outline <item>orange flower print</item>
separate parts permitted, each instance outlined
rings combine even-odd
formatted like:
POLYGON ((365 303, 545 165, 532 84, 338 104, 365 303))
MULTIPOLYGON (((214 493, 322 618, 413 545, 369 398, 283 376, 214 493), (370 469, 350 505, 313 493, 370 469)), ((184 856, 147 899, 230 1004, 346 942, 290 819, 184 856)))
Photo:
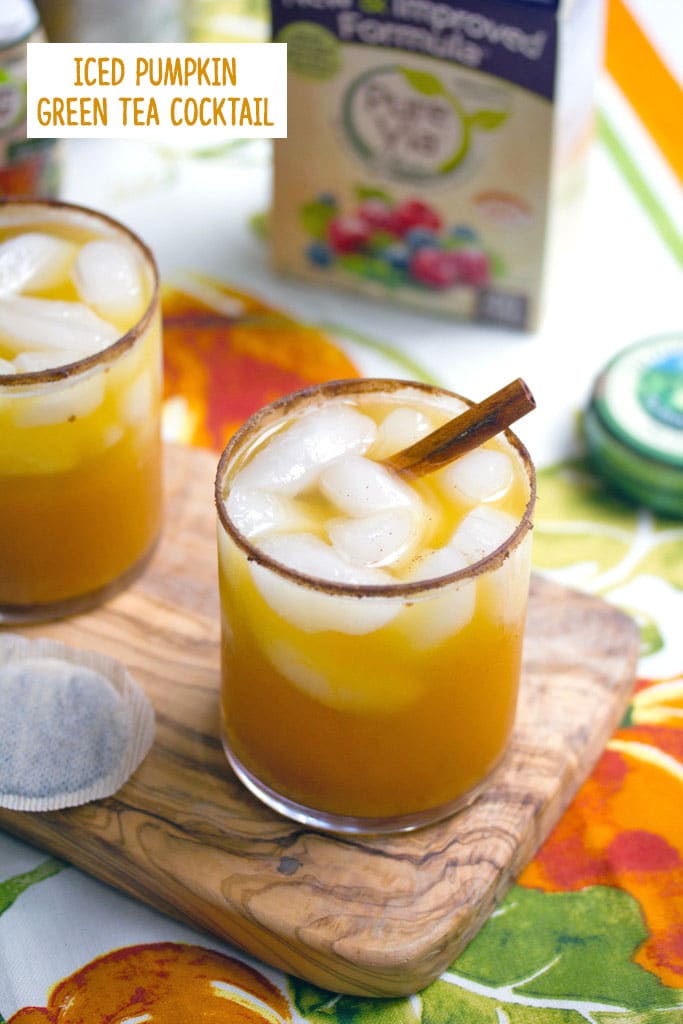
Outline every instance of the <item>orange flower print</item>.
POLYGON ((683 677, 638 682, 624 726, 614 736, 594 770, 534 860, 520 877, 520 884, 549 891, 577 890, 592 885, 615 885, 631 894, 639 903, 650 934, 635 956, 636 961, 670 987, 683 988, 683 755, 683 731, 679 728, 683 699, 683 677))
POLYGON ((99 957, 59 983, 52 989, 47 1007, 29 1007, 19 1010, 7 1024, 180 1024, 291 1024, 291 1015, 287 1001, 277 988, 259 972, 242 962, 214 951, 197 946, 166 942, 126 947, 99 957))
POLYGON ((256 410, 283 395, 310 385, 336 379, 359 376, 359 370, 344 353, 316 328, 298 323, 254 298, 214 282, 187 277, 174 288, 166 288, 163 299, 164 321, 165 383, 164 428, 170 439, 220 450, 237 428, 256 410))

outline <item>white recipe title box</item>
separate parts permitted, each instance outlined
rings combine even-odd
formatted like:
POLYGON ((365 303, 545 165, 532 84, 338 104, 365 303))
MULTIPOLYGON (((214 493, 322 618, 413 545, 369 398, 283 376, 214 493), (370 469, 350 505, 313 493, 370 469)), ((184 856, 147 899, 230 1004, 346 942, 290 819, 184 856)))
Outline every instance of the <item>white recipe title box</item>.
POLYGON ((287 134, 287 70, 286 45, 273 43, 199 44, 79 44, 28 43, 27 90, 27 133, 30 138, 153 138, 198 143, 236 138, 285 138, 287 134))

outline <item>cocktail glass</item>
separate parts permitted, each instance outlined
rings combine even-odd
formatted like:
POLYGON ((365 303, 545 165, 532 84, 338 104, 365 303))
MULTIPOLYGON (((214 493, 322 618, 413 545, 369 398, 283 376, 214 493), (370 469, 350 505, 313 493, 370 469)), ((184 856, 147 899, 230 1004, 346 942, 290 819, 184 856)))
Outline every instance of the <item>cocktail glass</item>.
POLYGON ((362 379, 325 384, 284 398, 258 412, 234 436, 223 453, 217 470, 218 552, 222 618, 222 738, 227 757, 238 778, 263 802, 286 816, 323 829, 355 833, 405 831, 439 820, 472 802, 503 758, 514 726, 530 570, 531 520, 535 496, 535 473, 526 449, 509 430, 496 441, 512 460, 518 480, 517 516, 486 512, 481 516, 486 555, 452 572, 438 553, 428 577, 380 585, 335 582, 278 562, 244 533, 244 524, 268 513, 263 493, 256 491, 253 514, 244 508, 248 493, 234 503, 235 481, 253 454, 301 416, 342 403, 389 403, 389 407, 437 410, 442 423, 471 402, 428 385, 389 380, 362 379), (511 524, 493 541, 500 521, 511 524), (228 508, 239 510, 239 526, 228 508))
MULTIPOLYGON (((13 201, 0 203, 0 236, 7 238, 27 232, 47 234, 81 245, 94 240, 114 240, 131 253, 140 274, 140 310, 133 323, 102 350, 50 368, 30 372, 0 373, 0 623, 26 623, 65 616, 86 609, 114 595, 140 572, 153 550, 161 521, 161 473, 160 414, 162 383, 160 300, 157 269, 151 251, 123 225, 95 211, 62 202, 13 201)), ((69 283, 46 292, 55 303, 74 298, 69 283)), ((2 294, 0 301, 16 302, 13 296, 2 294)))

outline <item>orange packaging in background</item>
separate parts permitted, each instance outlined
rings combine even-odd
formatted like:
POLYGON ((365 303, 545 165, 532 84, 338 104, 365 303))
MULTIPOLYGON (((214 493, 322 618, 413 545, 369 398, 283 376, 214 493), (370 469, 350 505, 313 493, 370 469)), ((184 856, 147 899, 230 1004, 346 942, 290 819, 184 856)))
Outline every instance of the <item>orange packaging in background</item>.
POLYGON ((345 287, 391 302, 399 301, 434 312, 531 330, 539 321, 552 223, 583 175, 593 120, 593 90, 602 52, 603 0, 363 0, 272 0, 273 39, 288 44, 289 138, 276 142, 271 251, 276 268, 320 284, 345 287))

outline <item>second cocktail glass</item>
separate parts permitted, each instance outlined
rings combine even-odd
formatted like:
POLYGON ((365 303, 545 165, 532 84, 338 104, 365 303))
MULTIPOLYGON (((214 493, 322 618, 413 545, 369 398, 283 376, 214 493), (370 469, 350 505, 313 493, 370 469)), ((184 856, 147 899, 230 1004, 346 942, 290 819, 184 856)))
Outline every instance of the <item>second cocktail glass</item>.
POLYGON ((58 202, 14 201, 0 204, 0 452, 0 623, 27 623, 79 612, 114 594, 141 570, 155 543, 161 522, 161 466, 160 413, 162 389, 161 324, 158 277, 154 259, 145 245, 124 226, 94 211, 58 202))

